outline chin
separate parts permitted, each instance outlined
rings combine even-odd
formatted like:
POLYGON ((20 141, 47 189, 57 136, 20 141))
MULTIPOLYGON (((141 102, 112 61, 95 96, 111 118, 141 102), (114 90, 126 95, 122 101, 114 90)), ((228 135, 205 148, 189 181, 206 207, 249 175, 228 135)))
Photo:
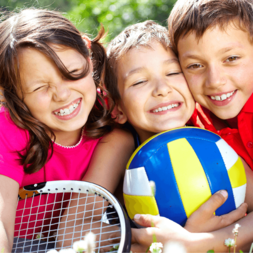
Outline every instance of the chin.
POLYGON ((170 125, 163 129, 158 132, 158 133, 170 130, 176 128, 184 127, 185 125, 186 124, 181 125, 183 124, 172 124, 174 125, 170 125))
POLYGON ((217 117, 222 120, 228 120, 234 118, 238 116, 239 112, 238 113, 232 112, 234 113, 228 113, 220 114, 216 114, 214 113, 216 117, 217 117))

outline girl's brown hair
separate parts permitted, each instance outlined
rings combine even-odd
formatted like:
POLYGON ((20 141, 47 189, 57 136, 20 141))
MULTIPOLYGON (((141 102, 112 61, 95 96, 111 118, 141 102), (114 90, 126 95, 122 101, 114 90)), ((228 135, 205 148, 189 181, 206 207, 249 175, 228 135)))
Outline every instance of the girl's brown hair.
MULTIPOLYGON (((0 98, 1 102, 8 110, 11 118, 16 125, 21 128, 29 131, 29 143, 27 149, 19 152, 20 159, 26 173, 31 174, 41 169, 52 155, 53 151, 53 143, 51 139, 55 139, 53 132, 45 125, 32 116, 29 110, 23 101, 18 95, 20 80, 18 52, 19 48, 28 47, 32 47, 41 52, 51 59, 56 65, 64 77, 70 80, 76 80, 85 77, 89 71, 89 65, 79 76, 70 74, 49 44, 56 44, 72 48, 76 50, 86 59, 90 56, 87 44, 80 33, 70 21, 57 12, 38 9, 26 9, 17 14, 12 15, 0 24, 0 98)), ((85 131, 86 135, 95 138, 102 136, 111 130, 113 122, 104 100, 105 91, 108 97, 108 92, 104 90, 103 79, 105 70, 106 58, 105 49, 99 41, 104 36, 104 29, 102 28, 96 38, 91 41, 91 54, 94 70, 94 79, 96 87, 101 90, 97 94, 96 101, 85 126, 85 131)))
POLYGON ((239 23, 233 23, 238 26, 238 28, 245 31, 249 33, 249 37, 252 41, 253 33, 253 0, 183 0, 178 0, 172 10, 168 19, 168 27, 171 39, 173 49, 177 55, 177 45, 180 38, 186 35, 190 32, 195 32, 197 38, 200 38, 208 28, 218 25, 220 28, 224 29, 229 22, 238 21, 239 23))

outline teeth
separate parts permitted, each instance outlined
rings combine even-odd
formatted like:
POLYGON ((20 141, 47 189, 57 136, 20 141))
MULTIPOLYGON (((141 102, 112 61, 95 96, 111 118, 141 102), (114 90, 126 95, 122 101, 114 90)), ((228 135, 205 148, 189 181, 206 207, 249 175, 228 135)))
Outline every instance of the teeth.
POLYGON ((71 104, 69 108, 61 109, 59 110, 61 111, 55 112, 54 113, 55 115, 59 115, 62 116, 71 114, 78 106, 80 103, 80 99, 77 103, 73 104, 71 104))
POLYGON ((64 109, 64 114, 66 115, 70 114, 70 113, 69 109, 65 108, 67 109, 64 109))
POLYGON ((212 100, 221 101, 225 100, 230 97, 232 96, 235 91, 231 92, 226 94, 224 94, 220 96, 211 96, 211 98, 212 100))
POLYGON ((221 100, 225 100, 227 97, 226 93, 225 95, 224 93, 221 97, 221 100))
POLYGON ((155 113, 162 111, 166 111, 179 106, 179 104, 172 104, 170 105, 165 107, 161 107, 154 110, 152 111, 155 113))

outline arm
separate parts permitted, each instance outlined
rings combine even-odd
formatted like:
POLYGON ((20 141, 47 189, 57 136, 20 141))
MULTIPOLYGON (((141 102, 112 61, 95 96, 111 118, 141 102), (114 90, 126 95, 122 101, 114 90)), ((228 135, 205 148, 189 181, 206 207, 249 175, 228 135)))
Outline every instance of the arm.
MULTIPOLYGON (((98 184, 105 188, 111 192, 114 193, 118 184, 120 180, 123 176, 125 172, 125 168, 128 160, 130 156, 134 150, 134 142, 133 138, 131 134, 122 130, 116 129, 115 130, 101 139, 95 150, 90 163, 88 170, 83 179, 83 180, 98 184)), ((76 205, 75 200, 71 201, 69 205, 71 210, 68 213, 68 226, 75 225, 75 233, 79 233, 78 237, 80 238, 80 230, 82 227, 84 231, 86 227, 81 224, 88 223, 90 218, 84 219, 84 212, 81 210, 86 203, 86 209, 85 216, 87 217, 91 216, 92 210, 94 208, 93 204, 88 205, 94 200, 92 196, 92 199, 86 201, 82 198, 79 202, 80 210, 77 211, 79 214, 75 221, 71 220, 71 213, 76 213, 76 205), (78 232, 78 227, 80 228, 78 232)), ((95 205, 95 210, 101 210, 94 213, 95 219, 100 220, 103 212, 105 209, 104 207, 102 210, 101 201, 97 201, 95 205)), ((65 246, 71 243, 66 240, 68 236, 65 236, 64 243, 65 246)), ((65 233, 73 234, 73 231, 65 231, 65 233)), ((61 226, 60 226, 58 234, 61 234, 61 226)), ((77 197, 73 194, 72 198, 74 199, 77 197)), ((61 221, 65 221, 65 216, 61 221)), ((62 238, 58 236, 60 242, 62 238)), ((81 237, 85 236, 83 234, 81 237)), ((99 200, 99 197, 96 198, 99 200)))
POLYGON ((114 129, 114 131, 104 137, 100 142, 96 148, 94 153, 88 170, 83 179, 83 180, 98 184, 102 186, 108 190, 113 194, 120 180, 124 175, 126 169, 126 165, 130 157, 134 150, 134 140, 132 134, 128 132, 118 129, 114 129))
MULTIPOLYGON (((150 225, 153 221, 154 227, 150 227, 142 229, 133 229, 132 238, 133 243, 132 248, 133 252, 145 252, 152 242, 152 235, 155 234, 158 242, 162 242, 163 244, 170 240, 174 241, 178 241, 182 243, 186 248, 188 252, 206 252, 212 249, 216 252, 228 252, 228 248, 224 244, 225 239, 234 238, 232 232, 234 225, 231 225, 225 228, 209 233, 193 233, 189 232, 182 227, 175 223, 163 217, 159 217, 148 215, 143 215, 139 220, 140 224, 150 225)), ((253 233, 252 225, 253 217, 252 213, 240 220, 239 224, 241 225, 237 239, 236 243, 237 247, 237 250, 242 250, 248 252, 252 241, 253 233)))
POLYGON ((247 179, 246 194, 245 202, 248 204, 248 212, 252 212, 253 210, 253 172, 248 165, 244 160, 245 159, 241 159, 243 163, 245 170, 247 179))
POLYGON ((17 204, 17 199, 19 187, 18 183, 12 179, 2 175, 0 175, 0 252, 2 252, 3 248, 5 253, 10 252, 11 252, 13 241, 14 228, 15 216, 17 204))
POLYGON ((140 215, 135 217, 135 221, 141 225, 147 227, 142 229, 132 229, 132 240, 133 244, 132 248, 133 252, 141 252, 147 249, 147 248, 152 242, 152 235, 155 234, 158 242, 166 243, 168 240, 179 241, 184 244, 188 251, 189 252, 206 252, 212 248, 216 252, 227 252, 228 248, 224 244, 225 239, 233 238, 232 230, 237 220, 241 219, 237 222, 242 226, 239 229, 239 233, 236 244, 237 244, 237 249, 248 250, 253 239, 253 229, 251 225, 253 218, 253 213, 251 213, 245 217, 245 214, 247 206, 246 204, 241 205, 238 209, 228 214, 219 217, 213 215, 214 211, 227 199, 219 192, 215 194, 205 203, 191 216, 189 218, 186 225, 191 231, 203 229, 207 230, 208 226, 213 228, 216 226, 225 227, 212 232, 201 233, 199 232, 195 233, 187 231, 187 230, 174 222, 166 218, 147 215, 140 215), (151 226, 152 222, 155 226, 151 226), (199 228, 198 224, 202 225, 199 228))

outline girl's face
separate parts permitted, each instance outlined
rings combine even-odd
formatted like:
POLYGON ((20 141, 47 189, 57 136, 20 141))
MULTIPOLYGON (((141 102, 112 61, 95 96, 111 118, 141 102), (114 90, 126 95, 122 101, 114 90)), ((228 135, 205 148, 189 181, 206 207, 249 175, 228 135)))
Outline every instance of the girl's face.
POLYGON ((81 129, 85 124, 96 99, 96 87, 92 77, 92 67, 91 62, 86 60, 81 54, 72 48, 55 46, 50 45, 71 74, 79 74, 85 69, 87 64, 90 64, 89 72, 87 76, 78 80, 73 81, 65 79, 52 60, 34 48, 23 48, 19 50, 21 85, 24 101, 34 118, 45 124, 53 131, 56 136, 56 140, 59 144, 63 138, 74 135, 79 137, 81 129))

